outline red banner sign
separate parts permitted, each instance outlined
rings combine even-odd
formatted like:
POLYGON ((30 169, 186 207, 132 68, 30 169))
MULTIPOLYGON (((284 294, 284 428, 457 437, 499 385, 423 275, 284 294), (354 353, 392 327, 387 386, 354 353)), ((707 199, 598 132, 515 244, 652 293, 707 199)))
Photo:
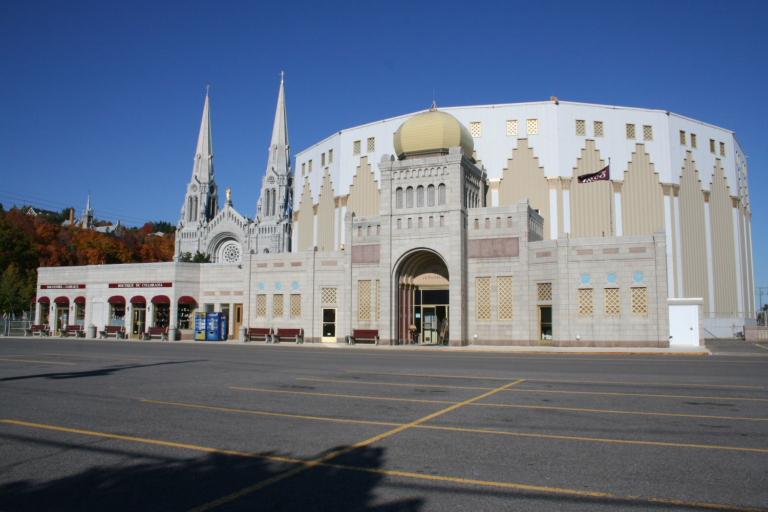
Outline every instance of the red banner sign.
POLYGON ((72 289, 85 289, 87 285, 83 284, 62 284, 58 285, 41 285, 40 288, 43 289, 57 289, 61 290, 72 289))
POLYGON ((595 173, 587 174, 578 176, 578 183, 587 183, 604 180, 610 180, 610 166, 606 166, 606 167, 599 171, 595 173))
POLYGON ((108 288, 159 288, 172 287, 174 283, 110 283, 108 288))

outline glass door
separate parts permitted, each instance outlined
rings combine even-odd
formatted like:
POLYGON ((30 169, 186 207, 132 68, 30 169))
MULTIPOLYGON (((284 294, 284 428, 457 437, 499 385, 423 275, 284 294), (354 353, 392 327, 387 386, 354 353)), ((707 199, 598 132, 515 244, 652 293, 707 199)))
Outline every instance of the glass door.
POLYGON ((552 345, 552 310, 551 306, 539 306, 539 314, 540 334, 539 345, 552 345))
POLYGON ((57 306, 57 329, 60 335, 62 330, 64 330, 68 324, 69 314, 69 308, 68 304, 63 306, 57 306))
POLYGON ((322 337, 321 341, 325 343, 334 343, 337 341, 336 336, 336 308, 322 308, 322 337))
POLYGON ((438 342, 438 324, 437 320, 436 307, 432 306, 424 306, 422 309, 422 327, 421 344, 434 344, 438 342))
POLYGON ((140 338, 143 333, 144 333, 146 320, 146 309, 143 307, 135 307, 135 305, 133 309, 132 322, 132 338, 140 338))

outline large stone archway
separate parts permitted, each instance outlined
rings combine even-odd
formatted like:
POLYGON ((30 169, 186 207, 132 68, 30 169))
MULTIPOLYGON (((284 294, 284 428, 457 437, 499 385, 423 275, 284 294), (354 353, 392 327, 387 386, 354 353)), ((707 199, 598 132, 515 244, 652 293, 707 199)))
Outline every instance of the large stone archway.
POLYGON ((396 305, 393 309, 395 331, 393 338, 400 344, 408 344, 416 342, 429 345, 447 344, 450 337, 448 317, 450 309, 449 292, 450 283, 448 267, 441 255, 430 249, 417 249, 403 256, 396 267, 393 283, 395 291, 396 305))

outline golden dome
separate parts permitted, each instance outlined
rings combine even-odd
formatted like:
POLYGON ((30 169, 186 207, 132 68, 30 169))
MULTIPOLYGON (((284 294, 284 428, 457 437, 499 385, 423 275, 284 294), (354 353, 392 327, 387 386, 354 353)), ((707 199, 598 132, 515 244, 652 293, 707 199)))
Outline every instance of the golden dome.
POLYGON ((432 153, 447 153, 452 146, 459 146, 463 148, 464 153, 469 159, 473 159, 474 145, 473 139, 468 129, 453 116, 447 113, 438 111, 434 104, 429 111, 412 116, 399 127, 394 136, 394 149, 399 160, 407 156, 432 153))

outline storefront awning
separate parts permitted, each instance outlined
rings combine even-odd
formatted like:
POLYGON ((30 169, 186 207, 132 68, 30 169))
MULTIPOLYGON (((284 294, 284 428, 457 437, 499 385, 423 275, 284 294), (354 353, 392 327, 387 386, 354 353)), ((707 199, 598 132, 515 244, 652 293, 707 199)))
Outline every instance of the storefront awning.
POLYGON ((37 302, 36 300, 36 296, 33 296, 31 300, 31 304, 35 304, 37 302))
POLYGON ((146 301, 145 297, 139 295, 131 298, 130 301, 133 304, 146 304, 146 301))
POLYGON ((54 303, 59 304, 69 304, 69 299, 68 297, 60 296, 61 297, 57 297, 54 301, 54 303))
POLYGON ((43 304, 48 304, 50 303, 50 299, 47 297, 39 297, 41 298, 37 299, 37 302, 43 304))
POLYGON ((178 299, 178 303, 181 304, 196 304, 196 300, 193 297, 189 296, 183 296, 178 299))
POLYGON ((75 297, 74 303, 77 304, 85 304, 85 297, 75 297))
POLYGON ((125 303, 126 301, 124 297, 122 296, 113 296, 108 299, 109 304, 110 303, 125 303))
POLYGON ((156 295, 158 296, 154 296, 151 300, 152 303, 166 303, 170 304, 170 300, 168 296, 164 295, 156 295))

